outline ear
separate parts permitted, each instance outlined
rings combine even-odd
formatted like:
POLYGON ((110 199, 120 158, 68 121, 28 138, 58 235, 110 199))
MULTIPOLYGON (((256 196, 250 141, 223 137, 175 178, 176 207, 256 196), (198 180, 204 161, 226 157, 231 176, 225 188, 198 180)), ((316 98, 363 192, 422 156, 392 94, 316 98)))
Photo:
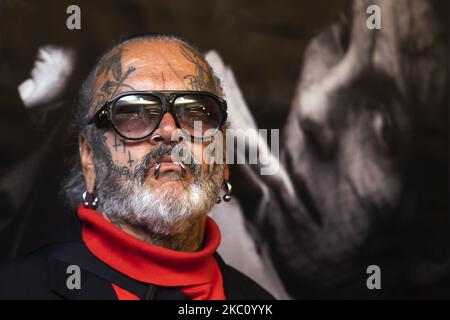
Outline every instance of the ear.
POLYGON ((227 154, 226 149, 227 151, 226 139, 224 138, 225 134, 225 130, 223 127, 222 130, 218 132, 221 133, 220 138, 221 139, 222 139, 223 154, 223 158, 225 161, 224 169, 223 174, 224 179, 229 180, 229 169, 227 159, 227 154))
POLYGON ((93 158, 93 154, 92 149, 86 138, 83 133, 79 135, 79 150, 81 162, 87 190, 90 193, 94 193, 95 189, 95 178, 96 178, 93 158))
POLYGON ((229 169, 228 164, 225 164, 224 169, 224 174, 223 172, 224 179, 229 180, 229 169))

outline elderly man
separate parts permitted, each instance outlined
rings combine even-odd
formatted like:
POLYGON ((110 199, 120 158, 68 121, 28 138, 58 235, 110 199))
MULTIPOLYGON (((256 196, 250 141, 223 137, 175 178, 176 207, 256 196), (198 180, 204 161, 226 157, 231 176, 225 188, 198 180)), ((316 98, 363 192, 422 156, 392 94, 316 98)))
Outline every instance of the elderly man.
MULTIPOLYGON (((79 155, 64 185, 64 190, 71 207, 77 208, 78 239, 55 243, 17 261, 7 263, 0 269, 0 296, 4 298, 87 299, 265 299, 272 297, 250 279, 224 263, 216 252, 220 242, 220 231, 208 213, 224 192, 223 199, 230 200, 231 185, 227 181, 229 168, 222 162, 214 161, 214 152, 208 157, 204 151, 213 143, 219 146, 220 132, 224 129, 227 115, 220 84, 202 55, 187 43, 174 37, 152 34, 144 34, 125 39, 104 54, 85 81, 80 91, 75 122, 79 131, 79 155)), ((215 152, 224 154, 219 147, 215 152)))

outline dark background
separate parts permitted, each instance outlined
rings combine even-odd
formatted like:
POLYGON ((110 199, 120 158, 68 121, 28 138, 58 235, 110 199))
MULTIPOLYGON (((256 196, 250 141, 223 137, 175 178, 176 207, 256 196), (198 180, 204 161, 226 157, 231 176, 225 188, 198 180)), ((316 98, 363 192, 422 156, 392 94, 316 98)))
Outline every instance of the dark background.
POLYGON ((288 111, 298 77, 303 50, 310 39, 348 10, 350 2, 346 0, 330 1, 240 1, 236 0, 224 1, 177 1, 173 0, 157 1, 24 1, 6 1, 1 11, 1 36, 0 49, 2 54, 1 65, 14 80, 20 82, 27 78, 35 57, 37 47, 43 44, 64 44, 78 48, 83 61, 79 66, 79 73, 84 76, 100 53, 124 35, 148 31, 179 35, 204 51, 214 49, 220 53, 224 60, 234 71, 240 86, 259 125, 264 128, 280 128, 288 111), (67 30, 66 25, 66 7, 75 3, 81 7, 81 30, 67 30))

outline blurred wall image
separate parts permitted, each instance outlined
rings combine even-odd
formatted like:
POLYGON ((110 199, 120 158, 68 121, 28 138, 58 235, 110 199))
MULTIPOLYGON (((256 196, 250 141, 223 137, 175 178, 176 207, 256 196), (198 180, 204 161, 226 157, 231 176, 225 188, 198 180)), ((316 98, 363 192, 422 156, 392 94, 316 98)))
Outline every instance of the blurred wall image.
MULTIPOLYGON (((71 237, 58 231, 74 218, 60 194, 61 184, 76 152, 78 141, 70 126, 72 111, 80 85, 101 53, 121 37, 142 32, 155 32, 178 35, 200 48, 222 82, 229 108, 231 129, 279 129, 279 155, 269 152, 263 157, 276 163, 279 170, 273 175, 260 175, 262 163, 230 165, 233 197, 231 202, 218 204, 211 214, 221 228, 222 242, 219 252, 227 262, 258 282, 278 298, 286 299, 335 298, 450 298, 450 217, 448 209, 449 37, 449 4, 445 1, 398 0, 280 1, 54 1, 0 1, 0 110, 4 112, 0 118, 0 258, 11 258, 26 254, 52 241, 71 237), (66 25, 67 6, 77 4, 81 10, 81 30, 69 30, 66 25), (381 30, 367 29, 367 7, 373 3, 381 9, 381 30), (369 290, 367 267, 377 265, 382 273, 382 290, 369 290)), ((246 144, 271 151, 271 143, 256 135, 246 144)))

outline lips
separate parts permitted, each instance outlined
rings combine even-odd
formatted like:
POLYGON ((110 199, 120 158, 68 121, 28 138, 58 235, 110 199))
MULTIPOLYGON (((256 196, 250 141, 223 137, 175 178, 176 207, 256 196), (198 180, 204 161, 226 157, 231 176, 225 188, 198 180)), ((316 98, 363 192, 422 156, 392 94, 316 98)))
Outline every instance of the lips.
POLYGON ((156 166, 156 164, 161 163, 174 163, 171 156, 166 155, 166 156, 161 157, 153 160, 150 162, 150 168, 152 168, 156 166))
POLYGON ((175 161, 174 162, 171 156, 164 156, 159 158, 152 161, 150 167, 151 168, 155 167, 154 168, 154 175, 155 179, 159 178, 160 174, 169 171, 178 171, 182 179, 186 176, 186 170, 185 166, 181 162, 175 161))

